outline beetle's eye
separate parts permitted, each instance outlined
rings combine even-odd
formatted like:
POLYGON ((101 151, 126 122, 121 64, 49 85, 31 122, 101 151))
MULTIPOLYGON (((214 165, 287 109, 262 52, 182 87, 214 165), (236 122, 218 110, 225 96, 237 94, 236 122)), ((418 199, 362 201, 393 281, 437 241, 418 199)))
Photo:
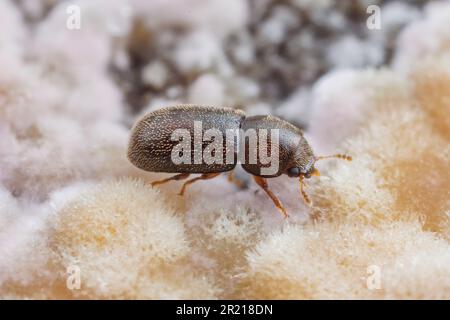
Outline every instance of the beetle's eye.
POLYGON ((293 167, 288 169, 287 173, 289 177, 298 177, 300 175, 300 171, 298 167, 293 167))

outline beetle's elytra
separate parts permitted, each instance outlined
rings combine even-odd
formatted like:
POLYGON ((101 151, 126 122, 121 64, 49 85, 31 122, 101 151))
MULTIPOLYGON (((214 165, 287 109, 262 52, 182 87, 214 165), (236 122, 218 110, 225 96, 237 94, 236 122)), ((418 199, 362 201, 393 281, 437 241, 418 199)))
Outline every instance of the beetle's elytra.
POLYGON ((303 135, 301 130, 288 122, 273 116, 255 116, 247 117, 243 111, 230 108, 221 108, 192 105, 179 105, 150 112, 137 122, 132 130, 128 148, 128 159, 137 167, 146 171, 157 172, 178 173, 172 177, 151 183, 153 186, 174 180, 180 180, 188 178, 190 174, 201 174, 200 176, 189 180, 184 183, 180 193, 184 193, 186 187, 196 181, 210 179, 217 176, 221 173, 233 170, 239 161, 245 171, 251 174, 258 185, 264 190, 284 216, 288 217, 286 211, 279 200, 268 188, 267 178, 271 178, 286 174, 290 177, 299 177, 301 193, 306 203, 310 203, 308 196, 303 190, 304 178, 309 178, 313 175, 319 175, 314 165, 317 160, 333 157, 350 160, 350 156, 339 154, 323 157, 316 157, 303 135), (180 153, 180 136, 174 134, 189 134, 189 140, 180 153), (191 161, 174 161, 174 155, 186 156, 191 161), (209 150, 215 161, 210 161, 201 157, 209 150), (263 154, 272 156, 272 160, 277 160, 270 163, 264 161, 263 154), (242 132, 241 136, 230 136, 230 132, 242 132), (256 144, 251 144, 251 137, 256 137, 256 144), (208 147, 208 142, 215 143, 215 148, 208 147))

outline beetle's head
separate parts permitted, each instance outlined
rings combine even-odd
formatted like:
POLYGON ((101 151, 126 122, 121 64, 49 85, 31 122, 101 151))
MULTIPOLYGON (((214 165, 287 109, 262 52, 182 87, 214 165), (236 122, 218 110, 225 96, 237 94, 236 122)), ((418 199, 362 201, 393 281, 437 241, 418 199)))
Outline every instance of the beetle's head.
POLYGON ((291 164, 287 167, 286 174, 290 177, 298 177, 302 176, 306 178, 309 178, 319 172, 314 168, 315 161, 316 163, 316 158, 310 146, 306 140, 302 137, 294 153, 293 152, 292 160, 291 164))
POLYGON ((297 164, 297 166, 293 166, 289 168, 286 172, 286 174, 290 177, 298 177, 302 176, 308 179, 312 176, 317 175, 318 175, 318 171, 314 166, 315 160, 316 159, 312 158, 305 164, 297 164))
POLYGON ((302 137, 294 154, 292 163, 288 167, 285 173, 290 177, 295 177, 299 178, 300 182, 300 188, 302 196, 305 202, 310 206, 311 202, 308 196, 304 190, 304 178, 308 179, 312 176, 318 176, 320 175, 319 171, 315 168, 316 161, 327 158, 338 158, 350 161, 353 159, 349 156, 344 154, 338 154, 327 156, 322 156, 316 157, 313 152, 307 141, 302 137))

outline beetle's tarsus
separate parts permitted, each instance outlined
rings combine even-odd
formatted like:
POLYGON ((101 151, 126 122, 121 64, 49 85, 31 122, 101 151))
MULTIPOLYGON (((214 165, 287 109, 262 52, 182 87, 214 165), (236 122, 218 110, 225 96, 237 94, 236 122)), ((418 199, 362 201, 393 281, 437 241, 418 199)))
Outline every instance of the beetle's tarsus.
POLYGON ((217 173, 207 173, 203 174, 200 176, 189 180, 184 183, 179 193, 178 194, 182 196, 184 193, 187 186, 199 180, 206 180, 211 179, 221 174, 221 172, 217 173))
POLYGON ((286 210, 283 206, 281 202, 272 192, 269 188, 268 186, 267 179, 257 176, 253 176, 253 177, 255 181, 266 193, 271 199, 277 208, 281 213, 284 217, 285 219, 289 217, 286 210))

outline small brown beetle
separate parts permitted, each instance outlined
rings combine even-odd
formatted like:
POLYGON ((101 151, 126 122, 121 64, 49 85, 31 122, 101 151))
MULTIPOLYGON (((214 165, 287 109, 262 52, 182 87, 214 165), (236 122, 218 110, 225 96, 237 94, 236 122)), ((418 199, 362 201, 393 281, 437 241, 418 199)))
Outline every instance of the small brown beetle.
POLYGON ((286 121, 273 116, 256 116, 246 117, 243 111, 230 108, 221 108, 192 105, 180 105, 173 107, 163 108, 147 114, 137 122, 132 130, 128 148, 128 158, 135 166, 146 171, 156 172, 177 173, 173 176, 163 180, 153 182, 152 186, 165 183, 173 180, 182 180, 188 178, 190 174, 201 174, 200 176, 186 181, 181 188, 180 195, 184 194, 186 187, 196 181, 214 178, 221 173, 233 170, 238 162, 240 162, 244 170, 253 175, 255 182, 264 190, 284 216, 288 216, 285 209, 279 200, 268 187, 267 178, 271 178, 286 174, 290 177, 295 177, 299 178, 302 197, 307 204, 312 203, 304 190, 304 179, 319 174, 314 165, 317 160, 334 157, 351 161, 351 156, 340 154, 321 157, 316 157, 300 129, 286 121), (267 155, 276 154, 277 165, 272 172, 262 171, 272 165, 263 161, 263 151, 267 155), (180 135, 174 135, 174 132, 190 134, 188 143, 179 149, 180 135), (210 161, 202 158, 203 152, 210 151, 215 160, 225 158, 230 161, 210 161), (174 162, 174 156, 187 156, 184 160, 193 158, 197 161, 174 162), (229 137, 228 133, 234 131, 245 132, 245 136, 229 137), (246 134, 253 130, 258 143, 252 145, 250 141, 251 135, 246 134), (255 161, 238 161, 238 155, 243 155, 245 159, 254 159, 255 161), (262 133, 273 138, 264 140, 258 139, 262 133), (214 148, 209 147, 208 142, 217 143, 214 148), (209 134, 211 129, 216 130, 216 135, 209 134), (202 138, 203 135, 208 135, 209 139, 202 138), (201 123, 201 129, 196 125, 201 123))

